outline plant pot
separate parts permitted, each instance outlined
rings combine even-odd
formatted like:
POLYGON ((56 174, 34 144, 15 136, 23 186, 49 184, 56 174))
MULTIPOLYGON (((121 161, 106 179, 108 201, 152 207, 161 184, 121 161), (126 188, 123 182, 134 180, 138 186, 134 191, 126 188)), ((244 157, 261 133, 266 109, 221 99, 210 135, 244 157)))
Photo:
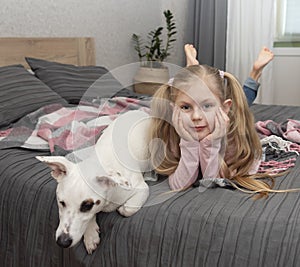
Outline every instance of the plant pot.
POLYGON ((153 95, 158 88, 162 85, 167 83, 169 80, 169 71, 167 67, 159 68, 144 67, 140 67, 134 77, 134 91, 137 93, 152 95, 153 95))

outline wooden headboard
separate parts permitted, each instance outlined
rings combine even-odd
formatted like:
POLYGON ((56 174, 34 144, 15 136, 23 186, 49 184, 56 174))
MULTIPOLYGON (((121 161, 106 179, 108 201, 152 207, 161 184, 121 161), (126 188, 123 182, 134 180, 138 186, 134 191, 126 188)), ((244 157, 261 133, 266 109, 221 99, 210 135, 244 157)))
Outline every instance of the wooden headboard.
POLYGON ((94 39, 89 37, 69 38, 26 38, 20 37, 6 38, 0 37, 0 66, 3 66, 15 64, 21 64, 29 68, 24 58, 27 57, 32 57, 69 64, 78 65, 78 66, 95 65, 95 48, 94 39))

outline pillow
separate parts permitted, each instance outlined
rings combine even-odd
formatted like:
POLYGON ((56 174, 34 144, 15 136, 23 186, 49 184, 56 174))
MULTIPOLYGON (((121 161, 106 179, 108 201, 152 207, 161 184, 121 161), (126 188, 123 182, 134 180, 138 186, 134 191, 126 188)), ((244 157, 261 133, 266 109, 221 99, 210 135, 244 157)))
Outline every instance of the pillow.
POLYGON ((139 99, 149 99, 150 101, 151 97, 152 96, 145 94, 137 93, 132 90, 125 88, 124 88, 121 90, 112 97, 123 97, 139 99))
POLYGON ((101 66, 78 66, 48 61, 40 59, 26 57, 26 61, 34 72, 36 76, 58 94, 72 104, 78 104, 81 100, 88 101, 95 98, 110 98, 123 88, 122 86, 106 68, 101 66))
POLYGON ((22 65, 12 65, 10 66, 0 67, 0 127, 7 127, 25 115, 43 106, 54 103, 65 105, 69 104, 64 99, 54 92, 47 86, 33 75, 28 72, 22 65))

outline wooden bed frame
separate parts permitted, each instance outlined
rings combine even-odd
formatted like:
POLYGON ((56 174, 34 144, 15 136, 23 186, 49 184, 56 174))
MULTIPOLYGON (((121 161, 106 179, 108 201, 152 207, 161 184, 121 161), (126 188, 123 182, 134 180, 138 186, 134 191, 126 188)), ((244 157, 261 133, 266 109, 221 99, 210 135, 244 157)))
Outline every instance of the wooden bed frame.
POLYGON ((24 58, 25 57, 30 57, 37 58, 69 64, 78 65, 78 66, 95 65, 95 47, 94 38, 89 37, 67 38, 52 38, 22 37, 12 37, 6 38, 0 38, 0 66, 3 66, 17 64, 21 64, 29 68, 24 58))

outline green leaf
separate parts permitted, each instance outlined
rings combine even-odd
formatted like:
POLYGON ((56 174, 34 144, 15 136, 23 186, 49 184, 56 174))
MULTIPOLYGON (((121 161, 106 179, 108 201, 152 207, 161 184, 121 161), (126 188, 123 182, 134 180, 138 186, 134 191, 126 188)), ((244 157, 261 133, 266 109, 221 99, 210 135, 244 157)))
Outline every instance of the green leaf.
POLYGON ((163 13, 165 18, 166 28, 167 31, 166 36, 167 38, 165 42, 165 46, 163 47, 164 42, 161 37, 164 27, 161 26, 156 29, 150 31, 147 35, 147 44, 145 44, 139 35, 133 34, 132 39, 134 44, 134 48, 138 53, 140 60, 145 56, 147 61, 158 61, 163 62, 170 54, 170 50, 174 47, 170 45, 176 41, 175 35, 176 33, 176 26, 172 12, 169 10, 165 10, 163 13))

